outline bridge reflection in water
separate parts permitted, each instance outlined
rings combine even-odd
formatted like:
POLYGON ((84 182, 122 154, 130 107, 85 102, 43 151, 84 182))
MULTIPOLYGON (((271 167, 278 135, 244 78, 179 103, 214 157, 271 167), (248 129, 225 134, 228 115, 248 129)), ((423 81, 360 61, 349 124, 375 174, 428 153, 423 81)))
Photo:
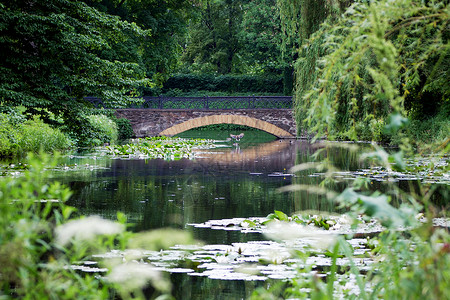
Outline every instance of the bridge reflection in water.
POLYGON ((292 165, 295 161, 296 148, 299 145, 292 140, 277 140, 272 142, 262 144, 257 146, 241 149, 238 143, 234 145, 230 152, 228 147, 224 152, 204 152, 200 154, 200 157, 208 163, 215 162, 219 164, 240 164, 253 161, 256 159, 260 159, 269 158, 273 156, 277 156, 281 160, 287 165, 292 165), (288 147, 292 147, 291 151, 286 151, 288 147))

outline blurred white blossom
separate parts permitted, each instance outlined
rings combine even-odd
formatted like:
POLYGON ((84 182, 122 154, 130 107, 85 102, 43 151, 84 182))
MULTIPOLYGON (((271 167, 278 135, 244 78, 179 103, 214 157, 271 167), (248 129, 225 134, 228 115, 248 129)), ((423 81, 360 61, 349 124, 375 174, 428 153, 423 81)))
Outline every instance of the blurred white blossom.
POLYGON ((92 240, 95 236, 100 235, 106 235, 117 234, 123 232, 126 227, 122 224, 121 224, 108 220, 103 219, 98 216, 88 216, 90 217, 70 221, 65 224, 58 226, 55 230, 57 243, 64 246, 68 244, 72 239, 79 240, 92 240))
POLYGON ((149 282, 158 290, 162 292, 169 292, 171 289, 171 283, 167 280, 162 277, 161 273, 151 266, 147 264, 140 263, 134 262, 130 262, 126 263, 120 264, 111 268, 111 272, 107 278, 109 281, 120 285, 120 288, 130 291, 144 288, 149 282))
POLYGON ((325 230, 310 226, 301 225, 294 222, 270 222, 267 227, 264 233, 267 237, 273 240, 282 241, 292 241, 299 240, 312 246, 317 248, 326 249, 328 248, 336 242, 337 235, 325 230))

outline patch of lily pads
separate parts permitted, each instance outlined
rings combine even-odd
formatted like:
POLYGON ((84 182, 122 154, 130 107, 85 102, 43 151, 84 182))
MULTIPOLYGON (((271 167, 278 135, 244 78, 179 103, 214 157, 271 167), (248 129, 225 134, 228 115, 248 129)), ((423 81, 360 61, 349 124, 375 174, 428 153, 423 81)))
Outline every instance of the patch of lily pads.
POLYGON ((2 165, 0 163, 0 176, 13 176, 21 174, 24 171, 29 169, 29 165, 24 163, 19 163, 13 163, 2 165))
MULTIPOLYGON (((370 238, 385 229, 375 220, 366 220, 362 217, 357 220, 358 226, 345 215, 325 215, 306 213, 288 216, 279 210, 263 218, 238 218, 219 220, 212 220, 198 224, 188 224, 188 226, 218 230, 238 230, 244 233, 261 233, 261 241, 238 242, 227 245, 215 244, 205 245, 201 244, 177 245, 165 250, 158 251, 142 249, 115 250, 102 254, 94 255, 90 261, 73 265, 73 269, 106 275, 107 270, 101 265, 109 265, 113 262, 131 263, 152 268, 157 271, 173 273, 182 273, 192 276, 223 280, 263 281, 271 279, 280 280, 296 278, 302 274, 306 276, 313 272, 318 276, 325 276, 332 265, 332 248, 338 238, 344 236, 347 248, 351 249, 352 257, 344 255, 345 250, 339 250, 336 259, 339 280, 345 284, 352 281, 344 271, 354 264, 363 275, 370 270, 375 260, 372 251, 378 245, 370 238)), ((450 219, 441 219, 435 226, 450 227, 450 219)), ((345 288, 352 288, 351 284, 345 288)))
MULTIPOLYGON (((370 236, 382 231, 384 227, 374 220, 367 221, 362 216, 357 219, 357 223, 354 223, 347 215, 318 214, 310 213, 296 214, 289 216, 279 210, 265 217, 237 218, 217 220, 210 220, 203 223, 192 223, 187 225, 197 228, 207 228, 215 230, 238 231, 245 233, 261 233, 266 234, 271 232, 276 224, 280 222, 292 223, 304 226, 305 230, 309 228, 319 229, 337 234, 351 234, 359 236, 370 236)), ((316 230, 315 234, 320 233, 316 230)))
POLYGON ((145 137, 147 138, 134 139, 130 144, 106 146, 106 152, 107 154, 117 158, 128 159, 154 159, 158 158, 168 160, 176 160, 184 158, 189 159, 194 159, 196 156, 196 151, 203 149, 211 149, 216 147, 214 140, 206 139, 190 139, 166 137, 145 137))
MULTIPOLYGON (((310 215, 296 215, 289 217, 278 210, 264 218, 240 218, 220 220, 213 220, 200 224, 187 224, 194 227, 227 230, 239 230, 244 233, 253 232, 262 233, 271 240, 266 240, 234 243, 227 245, 214 244, 210 245, 176 245, 167 250, 155 251, 140 249, 130 249, 125 251, 113 250, 107 253, 92 256, 94 261, 98 261, 108 265, 108 261, 131 262, 151 266, 156 270, 172 273, 185 273, 191 276, 207 277, 211 279, 230 280, 246 280, 250 281, 274 279, 287 279, 297 277, 299 268, 320 273, 327 273, 332 263, 330 248, 334 243, 338 235, 344 232, 339 230, 340 226, 350 222, 346 217, 310 215)), ((370 240, 366 237, 361 238, 352 238, 347 241, 353 251, 354 256, 359 259, 356 263, 363 273, 373 261, 369 254, 371 249, 370 240)), ((74 269, 105 274, 106 270, 90 262, 73 265, 74 269)), ((341 254, 336 261, 339 267, 346 268, 351 262, 341 254)), ((373 230, 380 229, 376 226, 373 230)))
MULTIPOLYGON (((395 182, 411 180, 417 180, 423 183, 436 183, 450 185, 450 179, 449 156, 430 156, 406 160, 406 164, 400 170, 394 167, 395 164, 393 162, 393 168, 389 168, 378 166, 373 166, 369 168, 360 169, 356 171, 346 171, 334 172, 333 176, 338 179, 347 180, 353 180, 361 177, 368 178, 374 181, 387 182, 395 182)), ((325 175, 325 173, 316 172, 307 176, 314 177, 320 177, 325 175)))
MULTIPOLYGON (((190 276, 205 277, 222 280, 240 280, 249 281, 275 279, 287 279, 297 277, 299 269, 310 268, 318 272, 326 272, 332 264, 331 258, 328 251, 318 250, 313 250, 307 242, 299 240, 288 240, 284 241, 253 241, 245 243, 234 243, 230 245, 179 245, 163 251, 154 251, 135 249, 123 251, 115 250, 104 254, 94 255, 93 259, 108 265, 108 261, 132 262, 153 267, 155 270, 173 273, 184 273, 190 276), (308 256, 303 257, 298 254, 308 248, 308 256)), ((353 239, 349 241, 354 251, 355 255, 360 257, 357 263, 361 270, 367 269, 372 262, 367 253, 371 250, 366 247, 367 239, 353 239)), ((87 272, 106 273, 106 269, 95 265, 90 261, 86 263, 82 263, 71 266, 75 269, 87 272)), ((349 265, 349 260, 340 255, 337 262, 338 266, 344 268, 349 265)))

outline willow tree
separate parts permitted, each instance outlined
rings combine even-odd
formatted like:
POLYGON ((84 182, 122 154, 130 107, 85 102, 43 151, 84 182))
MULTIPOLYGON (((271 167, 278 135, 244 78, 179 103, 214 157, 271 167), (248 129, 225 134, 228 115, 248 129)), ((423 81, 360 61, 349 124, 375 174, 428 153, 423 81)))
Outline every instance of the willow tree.
MULTIPOLYGON (((280 9, 283 35, 283 41, 282 45, 283 55, 288 59, 294 56, 295 60, 291 63, 295 69, 295 76, 294 91, 300 91, 308 90, 316 79, 316 61, 320 55, 317 47, 308 47, 309 39, 313 33, 319 30, 321 24, 326 20, 333 23, 338 17, 354 0, 278 0, 277 3, 280 9)), ((303 120, 305 117, 301 110, 296 109, 297 115, 297 122, 299 125, 299 134, 306 134, 307 132, 299 120, 303 120)), ((303 107, 301 98, 296 97, 296 108, 303 107)))
MULTIPOLYGON (((306 131, 328 136, 355 139, 361 138, 378 140, 382 138, 382 131, 387 117, 393 110, 405 114, 424 114, 424 107, 428 107, 428 111, 448 104, 450 91, 448 80, 449 61, 448 24, 449 5, 447 1, 429 1, 403 0, 395 1, 382 0, 367 2, 355 2, 340 16, 335 13, 330 13, 315 33, 306 32, 307 27, 301 27, 302 21, 295 28, 293 18, 288 19, 286 32, 293 28, 301 38, 299 44, 299 58, 296 62, 296 115, 299 132, 306 131)), ((335 1, 327 1, 331 12, 344 8, 346 3, 335 1)), ((301 2, 287 7, 288 16, 293 16, 293 7, 301 7, 301 2)))

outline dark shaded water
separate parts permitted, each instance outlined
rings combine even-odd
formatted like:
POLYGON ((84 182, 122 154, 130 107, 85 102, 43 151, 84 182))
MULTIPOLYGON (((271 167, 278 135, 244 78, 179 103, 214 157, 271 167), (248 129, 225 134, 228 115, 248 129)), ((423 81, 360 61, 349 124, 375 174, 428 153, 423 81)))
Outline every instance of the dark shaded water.
MULTIPOLYGON (((106 168, 85 172, 76 177, 72 171, 67 173, 67 179, 63 179, 70 187, 74 193, 69 203, 79 209, 84 215, 97 214, 108 218, 115 215, 117 211, 126 213, 138 231, 170 226, 184 229, 188 223, 200 223, 212 219, 259 216, 265 216, 277 209, 289 213, 302 209, 315 209, 320 207, 313 206, 305 207, 306 203, 298 203, 290 193, 279 193, 276 189, 292 183, 292 177, 288 170, 297 163, 307 159, 312 150, 308 142, 292 141, 275 141, 238 151, 234 148, 222 148, 200 154, 201 157, 194 160, 165 161, 160 159, 148 160, 124 160, 118 159, 110 160, 99 157, 89 163, 106 168)), ((218 232, 209 233, 197 232, 197 237, 208 243, 230 243, 229 237, 220 237, 218 232)), ((69 163, 81 165, 86 164, 86 158, 72 158, 69 163)), ((308 178, 311 182, 318 179, 308 178)))

